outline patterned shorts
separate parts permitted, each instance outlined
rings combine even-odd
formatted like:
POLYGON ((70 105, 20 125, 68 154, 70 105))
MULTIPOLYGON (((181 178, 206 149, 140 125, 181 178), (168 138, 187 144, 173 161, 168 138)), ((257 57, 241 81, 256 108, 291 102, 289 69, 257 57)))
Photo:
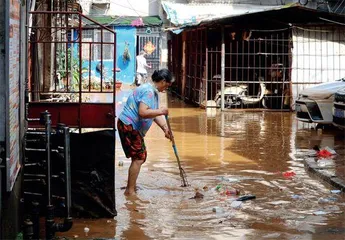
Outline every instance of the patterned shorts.
POLYGON ((144 138, 140 135, 139 131, 133 129, 132 125, 125 125, 119 118, 117 124, 118 131, 121 141, 122 147, 124 151, 127 158, 131 158, 133 160, 142 160, 146 161, 147 154, 146 147, 144 142, 144 138))

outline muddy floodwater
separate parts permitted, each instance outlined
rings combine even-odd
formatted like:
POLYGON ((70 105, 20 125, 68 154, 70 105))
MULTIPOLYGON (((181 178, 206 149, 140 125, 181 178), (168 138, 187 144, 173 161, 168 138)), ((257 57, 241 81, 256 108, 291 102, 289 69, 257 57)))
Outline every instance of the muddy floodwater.
POLYGON ((293 113, 267 112, 242 112, 238 111, 208 114, 204 110, 187 106, 179 100, 169 98, 170 120, 182 166, 186 174, 191 187, 182 187, 176 160, 171 144, 156 125, 151 128, 145 139, 148 151, 147 161, 142 167, 138 180, 138 191, 136 197, 125 197, 121 188, 126 186, 128 168, 131 161, 125 157, 118 139, 116 147, 116 203, 118 215, 113 219, 75 219, 73 228, 68 233, 58 234, 70 238, 155 239, 322 239, 345 239, 345 200, 343 195, 330 192, 334 188, 323 183, 317 178, 306 171, 303 160, 314 145, 335 149, 339 153, 335 157, 339 164, 344 163, 344 133, 340 131, 318 131, 311 129, 309 124, 298 124, 293 113), (256 199, 240 202, 233 202, 238 196, 231 194, 234 189, 240 190, 240 195, 255 195, 256 199), (204 198, 194 198, 196 191, 202 194, 204 198), (85 226, 90 229, 86 237, 84 231, 85 226), (124 165, 119 168, 118 161, 123 161, 124 165))

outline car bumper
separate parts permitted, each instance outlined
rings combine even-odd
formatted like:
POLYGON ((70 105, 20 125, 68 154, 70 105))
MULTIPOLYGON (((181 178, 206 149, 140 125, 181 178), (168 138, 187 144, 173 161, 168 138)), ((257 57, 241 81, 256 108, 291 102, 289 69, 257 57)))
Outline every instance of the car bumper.
POLYGON ((333 102, 330 100, 325 99, 319 100, 311 100, 307 98, 300 98, 295 102, 296 117, 299 121, 311 123, 330 124, 332 124, 332 110, 333 102))
POLYGON ((345 103, 335 102, 334 101, 334 105, 332 110, 333 120, 333 125, 334 125, 339 128, 344 129, 345 129, 345 103))

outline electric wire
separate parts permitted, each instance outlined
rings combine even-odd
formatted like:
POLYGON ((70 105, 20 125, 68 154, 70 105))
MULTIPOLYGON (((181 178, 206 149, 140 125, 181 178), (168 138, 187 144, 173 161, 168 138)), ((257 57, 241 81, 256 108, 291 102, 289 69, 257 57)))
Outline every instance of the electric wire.
POLYGON ((341 5, 343 4, 344 0, 342 0, 342 1, 339 5, 333 12, 336 12, 341 5))
POLYGON ((140 17, 141 15, 134 9, 129 0, 127 0, 127 2, 130 6, 133 11, 137 13, 136 14, 140 17))

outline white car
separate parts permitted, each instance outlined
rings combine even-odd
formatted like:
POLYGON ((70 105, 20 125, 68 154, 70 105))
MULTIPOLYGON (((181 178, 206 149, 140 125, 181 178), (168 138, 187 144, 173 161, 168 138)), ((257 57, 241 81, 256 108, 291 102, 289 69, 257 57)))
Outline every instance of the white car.
POLYGON ((337 126, 338 128, 345 129, 345 88, 342 88, 335 93, 334 99, 333 112, 332 110, 333 120, 333 125, 337 126))
POLYGON ((332 112, 334 97, 335 93, 340 89, 345 88, 345 78, 333 82, 323 83, 318 85, 310 88, 305 89, 300 93, 298 98, 295 102, 295 106, 296 116, 299 121, 312 123, 325 124, 332 124, 333 120, 332 112))

